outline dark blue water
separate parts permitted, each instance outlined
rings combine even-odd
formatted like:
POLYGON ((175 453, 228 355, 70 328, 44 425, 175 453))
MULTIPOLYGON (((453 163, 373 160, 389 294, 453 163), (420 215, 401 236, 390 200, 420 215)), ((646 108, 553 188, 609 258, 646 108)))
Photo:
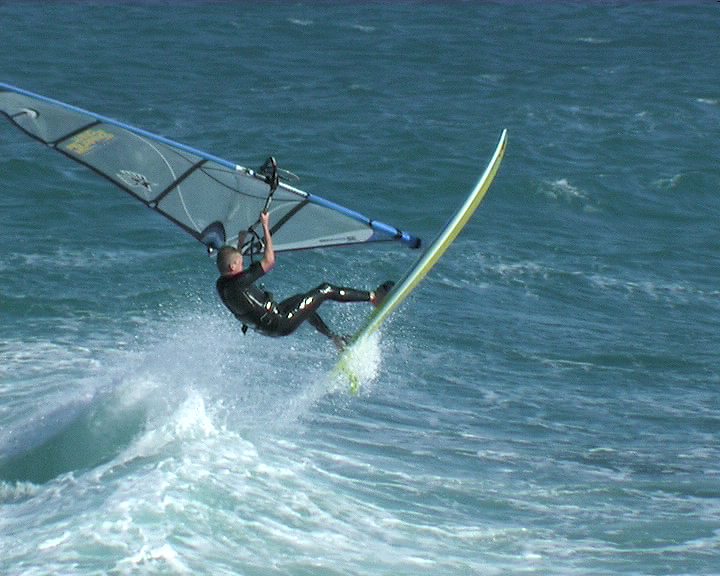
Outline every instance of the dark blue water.
MULTIPOLYGON (((720 557, 720 419, 716 335, 720 312, 718 27, 719 3, 497 4, 464 3, 71 3, 0 3, 1 80, 110 116, 254 168, 271 153, 302 179, 299 187, 432 239, 483 170, 503 127, 511 137, 502 169, 483 206, 438 266, 391 322, 365 360, 371 379, 356 398, 333 386, 334 351, 309 328, 281 341, 242 334, 214 295, 215 269, 200 245, 104 181, 26 138, 8 123, 0 124, 0 568, 3 574, 528 574, 717 574, 720 557)), ((384 247, 283 255, 268 282, 279 297, 327 280, 366 287, 402 273, 417 256, 384 247)), ((362 321, 366 308, 329 306, 324 314, 333 326, 350 328, 362 321)))

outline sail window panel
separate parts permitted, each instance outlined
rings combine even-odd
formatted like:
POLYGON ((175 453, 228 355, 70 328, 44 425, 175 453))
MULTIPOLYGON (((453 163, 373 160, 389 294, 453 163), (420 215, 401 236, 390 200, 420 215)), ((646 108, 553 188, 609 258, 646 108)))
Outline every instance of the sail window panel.
MULTIPOLYGON (((355 220, 333 210, 313 204, 307 204, 295 214, 272 235, 275 248, 279 250, 292 250, 317 247, 357 243, 368 241, 373 235, 372 230, 355 220)), ((271 224, 277 220, 273 210, 271 210, 271 224)))
POLYGON ((213 222, 221 222, 229 238, 236 236, 239 230, 245 230, 256 222, 269 192, 269 187, 263 181, 211 165, 195 171, 184 180, 160 201, 157 207, 167 215, 191 229, 200 232, 213 222))
POLYGON ((117 126, 106 124, 98 124, 76 134, 57 147, 67 154, 109 178, 119 186, 146 202, 152 202, 178 180, 201 159, 197 156, 171 147, 157 141, 153 141, 117 126))
POLYGON ((45 143, 53 143, 66 136, 94 122, 94 116, 59 107, 41 100, 20 94, 2 91, 0 95, 0 110, 22 129, 45 143))
POLYGON ((264 180, 248 174, 244 171, 231 170, 213 162, 208 162, 189 179, 195 185, 210 186, 214 189, 219 188, 230 190, 244 202, 248 203, 258 213, 264 205, 270 190, 269 186, 264 180), (198 179, 204 176, 210 179, 209 183, 198 179))

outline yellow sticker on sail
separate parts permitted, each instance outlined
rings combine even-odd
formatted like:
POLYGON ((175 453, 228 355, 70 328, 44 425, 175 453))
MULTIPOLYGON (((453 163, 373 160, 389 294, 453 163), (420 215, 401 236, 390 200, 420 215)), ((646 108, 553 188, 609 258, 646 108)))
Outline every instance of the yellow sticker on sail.
POLYGON ((98 145, 102 143, 107 142, 115 138, 114 134, 100 128, 92 128, 74 136, 66 146, 66 150, 74 153, 79 156, 83 156, 92 150, 98 145))

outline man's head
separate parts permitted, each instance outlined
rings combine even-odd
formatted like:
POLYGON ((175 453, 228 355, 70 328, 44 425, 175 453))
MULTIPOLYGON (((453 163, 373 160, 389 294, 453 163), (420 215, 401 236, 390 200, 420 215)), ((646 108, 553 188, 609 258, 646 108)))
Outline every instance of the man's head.
POLYGON ((243 271, 243 258, 241 253, 237 249, 230 246, 224 246, 218 251, 217 258, 217 266, 221 275, 230 275, 243 271))

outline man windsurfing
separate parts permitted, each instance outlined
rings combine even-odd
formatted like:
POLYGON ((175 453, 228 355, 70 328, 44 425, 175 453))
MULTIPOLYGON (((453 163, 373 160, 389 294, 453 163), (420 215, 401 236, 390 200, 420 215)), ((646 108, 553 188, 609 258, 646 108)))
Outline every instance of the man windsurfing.
POLYGON ((225 246, 220 249, 217 256, 217 266, 221 275, 218 279, 216 285, 218 293, 223 303, 243 324, 243 333, 247 330, 247 325, 253 325, 257 331, 269 336, 277 337, 291 334, 306 320, 318 331, 330 339, 340 350, 346 345, 346 339, 336 334, 326 325, 317 312, 321 304, 328 300, 339 302, 369 302, 377 306, 393 286, 393 282, 386 282, 374 291, 365 291, 335 286, 328 283, 324 283, 305 293, 295 295, 279 303, 275 302, 270 294, 255 285, 257 280, 272 270, 276 263, 269 223, 269 214, 265 210, 260 217, 265 243, 262 261, 251 264, 247 269, 244 268, 243 257, 239 249, 242 243, 242 235, 238 242, 238 247, 225 246))

